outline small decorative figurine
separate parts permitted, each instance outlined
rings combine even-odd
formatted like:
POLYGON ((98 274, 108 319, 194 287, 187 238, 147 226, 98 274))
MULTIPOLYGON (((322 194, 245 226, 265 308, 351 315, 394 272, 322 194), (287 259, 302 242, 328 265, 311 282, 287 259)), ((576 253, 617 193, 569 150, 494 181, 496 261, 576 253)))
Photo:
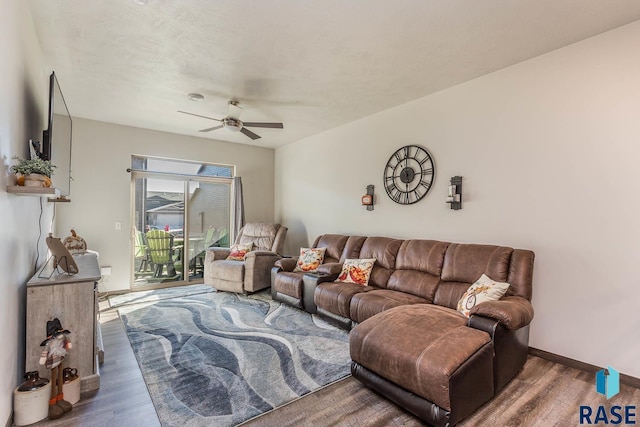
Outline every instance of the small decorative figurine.
POLYGON ((63 328, 59 319, 55 318, 47 323, 46 327, 47 338, 40 345, 44 347, 39 361, 40 365, 44 365, 47 369, 51 369, 51 397, 49 403, 49 412, 48 416, 51 420, 60 418, 67 412, 71 411, 72 405, 68 402, 64 400, 63 389, 63 370, 61 365, 72 346, 69 337, 71 332, 63 328))
POLYGON ((87 247, 85 240, 81 237, 77 235, 75 229, 70 229, 71 235, 72 236, 68 236, 64 239, 63 244, 68 251, 73 255, 86 253, 87 247))

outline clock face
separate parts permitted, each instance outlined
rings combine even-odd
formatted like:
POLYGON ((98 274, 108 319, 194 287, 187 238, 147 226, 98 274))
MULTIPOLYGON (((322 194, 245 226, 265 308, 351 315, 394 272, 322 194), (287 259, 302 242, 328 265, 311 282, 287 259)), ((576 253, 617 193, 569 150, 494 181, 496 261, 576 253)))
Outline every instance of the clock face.
POLYGON ((415 203, 422 199, 428 192, 431 188, 435 173, 433 160, 431 156, 424 148, 414 145, 408 145, 397 150, 390 158, 385 167, 384 174, 384 183, 385 189, 389 197, 397 203, 406 205, 415 203))

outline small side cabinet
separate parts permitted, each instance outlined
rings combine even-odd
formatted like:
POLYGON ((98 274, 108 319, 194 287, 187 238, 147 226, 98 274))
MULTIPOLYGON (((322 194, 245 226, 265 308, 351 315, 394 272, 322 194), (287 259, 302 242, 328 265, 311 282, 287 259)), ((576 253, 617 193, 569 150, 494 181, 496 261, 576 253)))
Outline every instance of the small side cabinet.
POLYGON ((44 277, 52 273, 51 269, 36 273, 27 284, 25 371, 38 370, 41 377, 50 378, 50 371, 38 363, 43 349, 40 345, 46 337, 46 325, 49 320, 59 318, 63 327, 71 332, 72 347, 62 366, 77 368, 81 381, 81 393, 87 393, 100 389, 100 379, 98 358, 100 350, 96 346, 101 343, 100 328, 97 319, 97 283, 101 276, 96 254, 74 255, 79 272, 75 275, 53 272, 50 278, 44 277))

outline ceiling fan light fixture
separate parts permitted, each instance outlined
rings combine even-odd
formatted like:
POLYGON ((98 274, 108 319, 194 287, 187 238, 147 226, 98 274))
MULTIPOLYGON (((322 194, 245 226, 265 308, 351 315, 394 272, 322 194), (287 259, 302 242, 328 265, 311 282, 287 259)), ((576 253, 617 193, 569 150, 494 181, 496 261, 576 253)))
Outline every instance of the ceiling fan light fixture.
MULTIPOLYGON (((238 101, 232 100, 228 102, 229 108, 229 115, 223 119, 219 119, 189 112, 183 111, 177 111, 180 113, 220 122, 221 124, 212 127, 199 130, 199 132, 208 132, 222 128, 224 128, 232 132, 240 132, 253 140, 261 139, 261 136, 251 131, 248 127, 254 127, 280 129, 284 128, 283 123, 269 122, 244 122, 239 119, 239 117, 243 109, 238 105, 238 101)), ((187 96, 200 95, 194 93, 187 96)), ((191 100, 201 100, 197 97, 191 100)))
POLYGON ((196 93, 189 93, 187 96, 187 98, 191 101, 196 102, 200 102, 204 100, 204 96, 202 94, 196 93))
POLYGON ((224 128, 229 130, 233 132, 237 132, 241 130, 243 125, 241 121, 231 118, 226 118, 224 119, 223 120, 223 124, 224 128))

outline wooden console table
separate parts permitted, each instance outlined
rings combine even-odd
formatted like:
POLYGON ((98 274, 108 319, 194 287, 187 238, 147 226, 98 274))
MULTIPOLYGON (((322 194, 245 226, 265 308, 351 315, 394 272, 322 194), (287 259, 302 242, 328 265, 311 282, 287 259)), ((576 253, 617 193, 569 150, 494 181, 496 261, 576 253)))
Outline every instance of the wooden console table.
POLYGON ((53 271, 50 264, 44 271, 38 271, 27 283, 26 337, 25 366, 26 371, 38 370, 41 377, 50 378, 50 371, 38 363, 43 348, 39 345, 46 337, 46 322, 58 317, 64 329, 70 330, 72 346, 62 366, 77 368, 81 381, 81 392, 86 393, 100 389, 100 379, 97 344, 101 342, 100 328, 97 318, 97 282, 101 277, 96 254, 85 254, 73 256, 79 271, 76 275, 61 274, 53 271), (53 272, 51 278, 43 278, 38 276, 48 276, 53 272))

